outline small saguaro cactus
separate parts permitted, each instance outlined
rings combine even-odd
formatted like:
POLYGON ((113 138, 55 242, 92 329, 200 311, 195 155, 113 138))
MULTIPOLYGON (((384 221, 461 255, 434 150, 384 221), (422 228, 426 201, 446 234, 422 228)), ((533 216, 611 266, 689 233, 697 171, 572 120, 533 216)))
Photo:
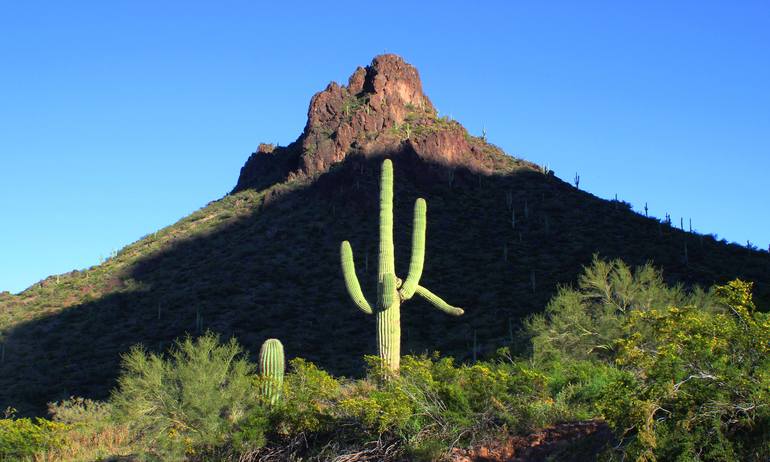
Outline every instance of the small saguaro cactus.
POLYGON ((262 381, 260 393, 271 405, 275 405, 279 400, 283 383, 285 365, 283 344, 277 339, 272 338, 265 341, 262 345, 259 356, 259 370, 262 381))
POLYGON ((458 316, 465 312, 461 309, 450 305, 427 289, 419 285, 424 265, 426 221, 426 201, 420 197, 415 201, 412 237, 412 253, 407 278, 403 281, 395 275, 393 231, 393 169, 391 160, 387 159, 382 164, 380 202, 380 234, 376 305, 372 306, 363 294, 356 274, 351 245, 348 241, 341 242, 341 263, 347 291, 358 308, 366 314, 374 314, 376 318, 378 354, 386 368, 393 372, 399 371, 401 334, 400 321, 400 306, 402 302, 410 299, 415 295, 422 297, 438 309, 451 315, 458 316))

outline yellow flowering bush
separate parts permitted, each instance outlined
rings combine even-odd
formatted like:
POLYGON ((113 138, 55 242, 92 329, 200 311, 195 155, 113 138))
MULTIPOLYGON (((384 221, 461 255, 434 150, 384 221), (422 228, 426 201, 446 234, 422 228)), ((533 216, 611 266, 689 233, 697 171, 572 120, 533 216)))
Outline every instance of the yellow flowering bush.
POLYGON ((58 449, 64 446, 64 436, 69 427, 64 424, 40 418, 13 418, 13 409, 8 409, 6 418, 0 420, 0 460, 17 460, 29 457, 39 452, 58 449))
POLYGON ((617 383, 609 390, 603 408, 609 420, 627 441, 626 454, 635 456, 639 460, 672 460, 701 454, 702 460, 766 460, 770 455, 770 358, 767 353, 770 342, 770 327, 767 314, 757 312, 751 297, 751 284, 738 280, 715 288, 714 293, 722 300, 725 309, 721 312, 704 311, 697 306, 672 306, 666 309, 634 312, 627 320, 626 330, 632 334, 616 341, 617 365, 633 373, 635 379, 617 383))

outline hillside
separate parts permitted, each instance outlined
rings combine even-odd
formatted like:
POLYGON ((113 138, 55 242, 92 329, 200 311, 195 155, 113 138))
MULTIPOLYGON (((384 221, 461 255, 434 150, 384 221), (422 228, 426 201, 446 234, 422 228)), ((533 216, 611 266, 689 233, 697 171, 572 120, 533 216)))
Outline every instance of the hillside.
POLYGON ((758 305, 765 310, 770 306, 770 255, 682 230, 633 212, 625 202, 603 200, 576 188, 531 163, 509 156, 482 138, 471 136, 458 122, 439 117, 422 89, 416 69, 395 55, 378 56, 369 67, 356 70, 345 87, 333 83, 311 99, 307 125, 297 141, 285 147, 262 145, 247 161, 232 193, 170 226, 134 242, 99 266, 47 278, 18 295, 0 294, 0 409, 11 405, 26 413, 40 413, 47 402, 75 395, 104 398, 113 386, 121 354, 138 342, 153 350, 165 349, 175 337, 212 330, 226 337, 234 336, 254 354, 267 336, 281 338, 290 357, 302 356, 342 375, 361 371, 362 355, 374 352, 374 322, 348 301, 339 266, 339 243, 345 239, 351 240, 366 293, 372 293, 377 244, 377 177, 382 157, 395 160, 396 270, 404 274, 408 262, 412 206, 416 197, 427 198, 429 219, 424 284, 467 313, 461 318, 446 317, 416 300, 403 308, 404 353, 439 350, 462 359, 484 354, 502 345, 518 344, 516 326, 525 315, 542 309, 560 284, 570 284, 595 253, 636 265, 650 261, 663 269, 669 281, 707 286, 736 277, 755 281, 758 305))

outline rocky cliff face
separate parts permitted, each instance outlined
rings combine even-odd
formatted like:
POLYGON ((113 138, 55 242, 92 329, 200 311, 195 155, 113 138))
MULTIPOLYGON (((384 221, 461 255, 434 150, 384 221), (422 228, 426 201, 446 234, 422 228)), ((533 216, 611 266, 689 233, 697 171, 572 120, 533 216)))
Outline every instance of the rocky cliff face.
POLYGON ((327 171, 331 165, 341 161, 348 155, 357 154, 367 156, 405 152, 412 152, 425 161, 451 167, 462 167, 475 172, 489 173, 505 168, 512 161, 500 149, 487 143, 484 139, 471 136, 459 123, 438 115, 430 100, 424 93, 417 69, 395 54, 376 56, 367 68, 358 67, 350 77, 346 87, 333 82, 311 99, 306 126, 301 136, 289 146, 274 148, 263 145, 251 156, 242 169, 235 191, 250 188, 260 189, 273 182, 297 175, 312 176, 327 171))

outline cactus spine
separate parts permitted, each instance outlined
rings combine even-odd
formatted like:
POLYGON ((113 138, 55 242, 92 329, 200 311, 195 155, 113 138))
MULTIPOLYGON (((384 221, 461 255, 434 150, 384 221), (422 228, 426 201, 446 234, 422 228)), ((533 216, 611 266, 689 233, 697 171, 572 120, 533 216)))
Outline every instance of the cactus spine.
POLYGON ((261 394, 271 405, 275 405, 278 401, 280 397, 283 383, 285 364, 284 357, 284 351, 282 343, 277 339, 272 338, 265 341, 260 349, 259 360, 260 375, 262 379, 261 390, 261 394))
POLYGON ((374 310, 363 294, 355 270, 352 249, 348 241, 341 242, 341 262, 346 288, 351 298, 361 311, 376 316, 378 353, 384 365, 391 371, 398 372, 400 364, 400 343, 401 339, 400 316, 400 306, 402 302, 410 299, 415 295, 422 297, 438 309, 457 317, 465 312, 461 309, 450 305, 427 289, 419 285, 424 265, 426 218, 426 202, 421 197, 415 201, 412 238, 412 253, 407 278, 403 281, 395 275, 393 232, 393 169, 391 160, 386 159, 382 166, 380 189, 380 233, 376 304, 374 310))

